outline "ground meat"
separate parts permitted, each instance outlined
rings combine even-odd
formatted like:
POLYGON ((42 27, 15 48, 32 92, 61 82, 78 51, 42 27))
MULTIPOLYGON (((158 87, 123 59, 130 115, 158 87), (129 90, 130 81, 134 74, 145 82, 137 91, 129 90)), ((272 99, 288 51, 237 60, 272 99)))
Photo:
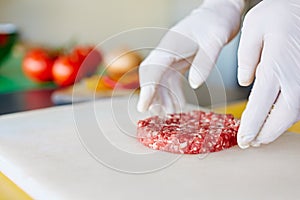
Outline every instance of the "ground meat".
POLYGON ((169 114, 165 117, 154 116, 138 122, 137 135, 138 140, 145 145, 153 149, 182 154, 197 154, 220 151, 231 147, 237 144, 237 133, 240 121, 235 119, 232 114, 217 114, 212 112, 196 111, 184 113, 169 114))

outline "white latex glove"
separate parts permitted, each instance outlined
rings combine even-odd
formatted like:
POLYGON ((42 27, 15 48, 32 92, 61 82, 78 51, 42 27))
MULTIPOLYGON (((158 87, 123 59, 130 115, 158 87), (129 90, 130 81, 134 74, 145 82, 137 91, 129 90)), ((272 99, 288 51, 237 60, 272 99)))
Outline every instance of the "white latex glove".
POLYGON ((246 148, 250 146, 258 146, 261 144, 267 144, 273 141, 277 138, 293 124, 299 120, 300 108, 300 0, 264 0, 255 7, 246 15, 242 30, 242 34, 239 49, 238 57, 239 61, 238 76, 239 84, 247 86, 253 82, 254 77, 256 77, 252 91, 250 95, 248 104, 242 116, 240 128, 238 134, 238 143, 241 148, 246 148))
POLYGON ((222 47, 232 39, 239 31, 241 15, 245 4, 244 0, 206 0, 199 8, 195 10, 171 29, 164 37, 156 49, 152 51, 148 57, 143 62, 140 66, 139 70, 141 90, 138 105, 138 110, 142 112, 147 111, 152 105, 159 105, 168 113, 180 110, 181 106, 184 105, 184 99, 181 87, 180 77, 183 71, 191 67, 189 74, 189 82, 192 88, 198 88, 206 79, 214 65, 222 47))

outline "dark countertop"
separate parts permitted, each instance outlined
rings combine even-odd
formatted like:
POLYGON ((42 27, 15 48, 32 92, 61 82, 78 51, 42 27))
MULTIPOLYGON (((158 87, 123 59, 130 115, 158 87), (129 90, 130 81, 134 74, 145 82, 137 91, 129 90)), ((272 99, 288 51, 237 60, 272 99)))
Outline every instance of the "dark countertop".
POLYGON ((33 110, 36 109, 50 107, 55 106, 55 105, 51 100, 51 96, 52 92, 56 89, 40 89, 38 90, 34 90, 18 91, 7 93, 0 94, 0 115, 5 114, 23 111, 33 110))

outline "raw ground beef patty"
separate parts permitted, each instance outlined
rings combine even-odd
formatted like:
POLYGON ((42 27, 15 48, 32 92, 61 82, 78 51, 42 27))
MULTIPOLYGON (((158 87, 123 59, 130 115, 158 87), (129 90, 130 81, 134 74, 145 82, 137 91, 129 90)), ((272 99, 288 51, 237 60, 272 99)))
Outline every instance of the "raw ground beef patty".
POLYGON ((196 111, 190 111, 192 112, 170 114, 165 117, 154 116, 138 122, 137 135, 138 140, 145 145, 153 149, 182 154, 196 154, 221 151, 221 150, 229 148, 237 144, 237 133, 240 121, 235 119, 232 114, 217 114, 212 112, 196 111))

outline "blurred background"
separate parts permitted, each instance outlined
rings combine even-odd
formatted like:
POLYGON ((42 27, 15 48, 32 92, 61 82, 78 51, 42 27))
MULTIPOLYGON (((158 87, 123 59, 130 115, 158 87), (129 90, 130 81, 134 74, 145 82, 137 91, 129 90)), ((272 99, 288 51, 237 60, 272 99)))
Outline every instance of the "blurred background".
POLYGON ((30 0, 0 0, 0 18, 1 22, 10 22, 16 24, 22 33, 22 39, 30 42, 46 44, 59 45, 63 44, 73 39, 83 42, 99 43, 111 36, 125 30, 140 27, 163 27, 167 28, 188 13, 192 9, 200 5, 203 0, 191 0, 187 1, 181 0, 154 0, 150 1, 142 0, 131 0, 121 1, 113 0, 109 1, 99 0, 54 0, 50 1, 30 0))
MULTIPOLYGON (((203 0, 154 0, 150 1, 142 0, 131 0, 121 1, 113 0, 109 1, 99 0, 88 0, 84 1, 76 0, 54 0, 50 1, 30 0, 0 0, 0 23, 11 23, 16 25, 18 33, 18 41, 10 53, 4 61, 0 63, 0 94, 2 94, 2 99, 8 95, 6 94, 19 93, 13 100, 8 98, 9 101, 20 101, 22 92, 37 92, 37 90, 50 89, 45 98, 49 98, 56 90, 61 89, 60 85, 49 83, 37 83, 26 76, 21 69, 25 53, 33 46, 49 47, 53 48, 60 47, 69 46, 74 43, 82 45, 91 44, 96 45, 104 41, 108 38, 123 31, 143 27, 154 27, 169 28, 195 8, 201 4, 203 0)), ((220 104, 229 101, 234 101, 246 98, 249 92, 249 88, 242 88, 238 86, 236 78, 236 69, 237 65, 236 54, 238 43, 238 37, 229 44, 223 50, 218 61, 217 67, 211 75, 208 81, 200 88, 195 92, 186 85, 184 85, 188 102, 208 106, 212 104, 220 104)), ((155 46, 162 35, 158 34, 146 34, 145 36, 131 37, 126 40, 112 44, 113 48, 125 46, 133 47, 139 45, 141 37, 142 38, 155 46)), ((103 49, 102 55, 107 53, 111 50, 108 44, 107 49, 103 49)), ((38 96, 33 99, 44 98, 38 96)), ((32 97, 29 103, 33 104, 32 97)), ((3 110, 6 105, 1 107, 3 110)))

